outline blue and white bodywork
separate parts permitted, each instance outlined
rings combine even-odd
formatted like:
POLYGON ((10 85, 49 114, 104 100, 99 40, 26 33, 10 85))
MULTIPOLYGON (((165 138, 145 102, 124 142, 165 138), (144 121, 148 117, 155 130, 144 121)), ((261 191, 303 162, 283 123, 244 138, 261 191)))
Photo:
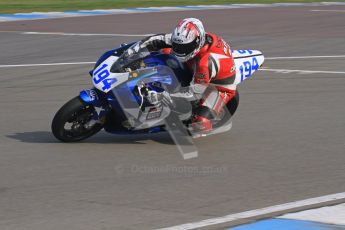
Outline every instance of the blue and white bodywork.
POLYGON ((263 65, 264 61, 264 56, 261 51, 253 50, 233 50, 233 52, 232 52, 236 68, 236 78, 234 84, 238 84, 242 82, 246 79, 251 77, 255 71, 256 71, 263 65))

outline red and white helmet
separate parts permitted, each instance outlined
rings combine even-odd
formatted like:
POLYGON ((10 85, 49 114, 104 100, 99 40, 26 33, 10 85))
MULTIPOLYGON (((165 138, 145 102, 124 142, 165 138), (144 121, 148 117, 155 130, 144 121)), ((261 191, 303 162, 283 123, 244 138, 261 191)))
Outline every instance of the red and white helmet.
POLYGON ((180 21, 174 30, 171 37, 173 55, 174 53, 178 59, 183 62, 187 61, 196 56, 205 43, 205 37, 206 33, 204 29, 203 25, 201 21, 195 18, 187 18, 180 21))

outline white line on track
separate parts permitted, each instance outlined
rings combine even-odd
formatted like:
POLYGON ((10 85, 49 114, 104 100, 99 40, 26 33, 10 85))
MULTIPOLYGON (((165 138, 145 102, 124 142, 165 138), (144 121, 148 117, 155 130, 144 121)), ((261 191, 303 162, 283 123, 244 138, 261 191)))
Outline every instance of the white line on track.
POLYGON ((345 13, 345 10, 311 10, 309 11, 318 12, 340 12, 345 13))
POLYGON ((54 32, 23 32, 20 34, 29 35, 50 35, 67 36, 103 36, 120 37, 143 37, 153 35, 151 34, 103 34, 85 33, 72 33, 54 32))
POLYGON ((10 65, 0 65, 0 68, 6 68, 23 67, 31 67, 48 66, 54 66, 71 65, 82 65, 91 64, 95 64, 95 62, 75 62, 73 63, 53 63, 37 64, 26 64, 10 65))
POLYGON ((331 201, 337 201, 335 200, 345 199, 345 192, 340 193, 323 196, 293 202, 277 205, 259 209, 239 213, 227 215, 226 216, 213 218, 200 221, 175 226, 166 228, 162 228, 159 230, 184 230, 195 229, 215 225, 244 219, 248 218, 252 218, 277 212, 286 211, 297 208, 301 208, 307 206, 319 204, 331 201))
POLYGON ((345 58, 345 55, 330 55, 326 56, 297 56, 293 57, 295 56, 279 57, 268 57, 264 59, 266 60, 277 60, 294 59, 314 59, 331 58, 345 58))
MULTIPOLYGON (((69 63, 54 63, 24 64, 3 65, 0 65, 0 68, 24 67, 54 66, 67 65, 80 65, 93 64, 96 62, 73 62, 69 63)), ((345 58, 345 55, 331 55, 327 56, 308 56, 282 57, 268 57, 264 59, 267 60, 278 60, 283 59, 281 60, 288 59, 306 59, 327 58, 345 58)), ((279 69, 270 69, 262 68, 264 69, 259 69, 262 70, 269 71, 296 72, 317 73, 331 73, 342 74, 345 72, 339 71, 324 71, 304 70, 299 70, 279 69)))
POLYGON ((264 68, 259 69, 262 71, 278 72, 283 73, 299 73, 310 74, 317 73, 334 74, 345 74, 345 72, 343 71, 326 71, 308 70, 301 70, 283 69, 276 69, 264 68))
POLYGON ((315 209, 300 211, 302 212, 291 213, 283 215, 278 217, 280 219, 289 219, 293 220, 312 221, 322 223, 337 225, 344 225, 345 227, 345 203, 342 203, 342 204, 323 207, 315 209))

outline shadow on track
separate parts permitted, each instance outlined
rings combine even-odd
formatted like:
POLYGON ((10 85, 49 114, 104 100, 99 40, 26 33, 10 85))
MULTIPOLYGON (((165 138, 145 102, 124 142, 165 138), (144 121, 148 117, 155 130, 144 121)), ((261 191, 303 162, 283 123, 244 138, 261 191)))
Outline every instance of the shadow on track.
MULTIPOLYGON (((158 143, 170 145, 175 145, 174 141, 171 138, 168 133, 146 134, 124 135, 119 135, 109 134, 105 132, 100 132, 94 136, 80 142, 75 142, 82 144, 82 143, 113 144, 147 144, 146 141, 150 140, 154 141, 158 143)), ((27 143, 46 143, 75 144, 73 143, 64 143, 59 141, 53 136, 51 132, 45 131, 33 131, 29 132, 25 132, 17 133, 6 135, 6 137, 27 143)))

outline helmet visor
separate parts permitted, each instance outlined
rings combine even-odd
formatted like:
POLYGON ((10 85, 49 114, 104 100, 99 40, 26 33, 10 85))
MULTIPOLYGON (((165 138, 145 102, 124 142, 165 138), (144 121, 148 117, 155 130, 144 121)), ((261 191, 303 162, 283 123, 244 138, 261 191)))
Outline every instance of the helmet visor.
POLYGON ((181 44, 174 42, 172 42, 172 49, 175 55, 183 57, 188 55, 190 54, 198 48, 199 44, 199 39, 197 38, 192 41, 192 42, 185 44, 181 44))

